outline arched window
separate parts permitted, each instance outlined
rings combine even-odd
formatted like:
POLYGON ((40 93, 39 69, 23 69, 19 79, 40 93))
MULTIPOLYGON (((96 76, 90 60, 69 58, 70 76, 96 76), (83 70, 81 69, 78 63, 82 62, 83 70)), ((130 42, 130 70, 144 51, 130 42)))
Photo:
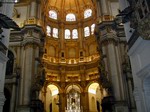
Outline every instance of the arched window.
POLYGON ((51 36, 51 27, 49 26, 46 27, 47 31, 47 35, 50 36, 51 36))
POLYGON ((71 34, 69 29, 66 29, 65 32, 65 39, 70 39, 71 38, 71 34))
POLYGON ((78 33, 77 29, 74 29, 72 32, 72 39, 77 39, 78 37, 78 33))
POLYGON ((56 11, 52 10, 50 10, 49 13, 49 17, 53 19, 57 19, 57 15, 56 11))
POLYGON ((92 24, 91 27, 91 34, 94 34, 95 26, 95 24, 92 24))
POLYGON ((85 37, 90 36, 90 31, 89 27, 85 27, 84 30, 84 35, 85 37))
POLYGON ((92 16, 92 10, 90 9, 86 9, 84 12, 84 18, 88 18, 88 17, 92 16))
POLYGON ((58 29, 57 28, 53 28, 53 37, 58 38, 58 29))
POLYGON ((74 14, 70 13, 66 15, 66 21, 76 21, 76 18, 74 14))

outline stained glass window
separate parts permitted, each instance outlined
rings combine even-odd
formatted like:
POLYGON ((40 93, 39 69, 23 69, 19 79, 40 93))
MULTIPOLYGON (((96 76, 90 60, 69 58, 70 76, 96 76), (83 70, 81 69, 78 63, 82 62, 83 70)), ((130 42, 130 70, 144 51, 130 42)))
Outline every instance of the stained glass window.
POLYGON ((92 24, 91 27, 91 34, 94 34, 95 26, 95 24, 92 24))
POLYGON ((46 30, 47 28, 47 35, 50 36, 51 36, 51 27, 49 26, 47 26, 46 30))
POLYGON ((65 39, 70 39, 71 37, 71 35, 70 30, 66 29, 65 32, 65 39))
POLYGON ((58 29, 57 28, 53 28, 53 37, 58 38, 58 29))
POLYGON ((49 17, 53 19, 57 19, 57 15, 56 11, 52 10, 50 10, 49 13, 49 17))
POLYGON ((84 30, 84 35, 85 37, 90 36, 90 31, 89 27, 85 27, 84 30))
POLYGON ((84 18, 88 18, 88 17, 92 16, 92 10, 90 9, 88 9, 84 11, 84 18))
POLYGON ((70 13, 66 15, 66 21, 76 21, 76 18, 74 14, 70 13))
POLYGON ((72 37, 73 39, 77 39, 78 37, 78 33, 77 29, 74 29, 72 32, 72 37))

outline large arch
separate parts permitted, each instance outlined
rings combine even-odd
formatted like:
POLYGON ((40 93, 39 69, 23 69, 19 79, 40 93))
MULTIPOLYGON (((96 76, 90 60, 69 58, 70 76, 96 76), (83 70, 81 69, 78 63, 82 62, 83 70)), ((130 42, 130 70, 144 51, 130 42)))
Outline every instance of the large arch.
POLYGON ((59 112, 59 108, 57 104, 59 101, 59 95, 60 91, 61 91, 59 86, 56 84, 52 83, 48 83, 45 87, 43 87, 40 93, 40 97, 41 99, 45 104, 45 110, 48 112, 59 112), (45 92, 45 97, 44 95, 43 93, 42 95, 42 90, 44 94, 45 92), (44 99, 42 99, 43 96, 44 99))
POLYGON ((95 82, 91 83, 90 84, 88 87, 88 91, 89 105, 89 111, 92 112, 100 112, 101 108, 101 101, 103 97, 101 93, 101 92, 100 88, 99 83, 95 82))

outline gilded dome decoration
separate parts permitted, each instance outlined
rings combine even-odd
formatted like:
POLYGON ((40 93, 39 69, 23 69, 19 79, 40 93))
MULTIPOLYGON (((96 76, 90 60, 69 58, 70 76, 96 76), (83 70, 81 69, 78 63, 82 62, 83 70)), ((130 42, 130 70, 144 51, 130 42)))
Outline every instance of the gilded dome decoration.
MULTIPOLYGON (((94 0, 79 0, 81 1, 75 0, 47 0, 49 1, 45 2, 46 9, 43 11, 48 13, 46 15, 48 14, 50 17, 50 11, 52 11, 51 16, 56 16, 55 17, 55 19, 56 21, 57 16, 59 21, 68 21, 85 20, 83 19, 88 18, 92 16, 96 16, 96 7, 94 7, 95 5, 93 1, 94 0), (69 19, 70 18, 72 19, 69 19)), ((52 18, 54 19, 53 17, 52 18)))

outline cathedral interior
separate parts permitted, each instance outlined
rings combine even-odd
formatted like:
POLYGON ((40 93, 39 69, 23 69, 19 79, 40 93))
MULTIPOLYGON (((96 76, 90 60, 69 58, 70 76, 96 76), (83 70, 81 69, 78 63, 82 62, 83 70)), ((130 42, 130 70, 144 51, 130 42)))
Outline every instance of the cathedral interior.
POLYGON ((0 0, 0 112, 150 112, 150 108, 149 104, 150 98, 150 40, 150 0, 0 0))

